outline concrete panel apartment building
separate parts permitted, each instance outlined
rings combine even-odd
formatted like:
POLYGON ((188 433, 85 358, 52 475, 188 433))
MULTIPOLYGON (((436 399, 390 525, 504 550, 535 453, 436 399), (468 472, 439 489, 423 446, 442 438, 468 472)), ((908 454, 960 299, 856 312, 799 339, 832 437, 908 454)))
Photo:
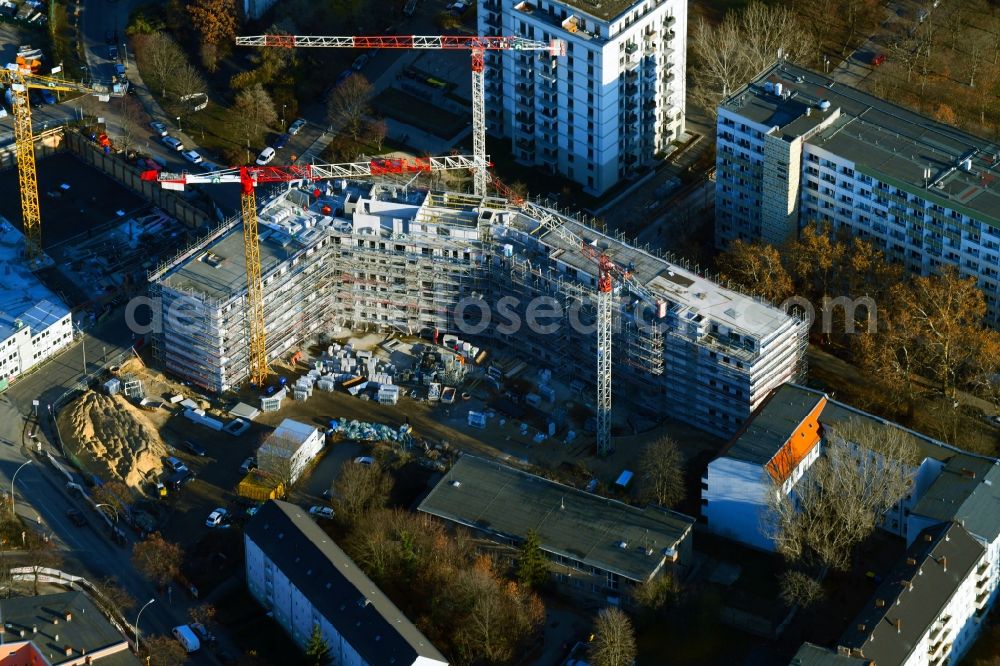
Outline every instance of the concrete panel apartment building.
POLYGON ((974 276, 987 299, 989 324, 1000 323, 1000 198, 994 186, 1000 171, 1000 147, 979 138, 787 62, 779 61, 717 107, 716 245, 724 249, 732 239, 759 240, 778 245, 795 236, 804 225, 818 221, 871 242, 915 274, 928 274, 950 264, 964 276, 974 276))
POLYGON ((526 164, 542 166, 583 185, 590 194, 600 195, 678 139, 684 130, 687 4, 682 0, 478 0, 479 35, 517 35, 543 41, 558 39, 566 41, 566 56, 554 59, 547 53, 499 51, 486 53, 486 94, 488 130, 492 135, 510 138, 515 159, 526 164))
MULTIPOLYGON (((290 189, 266 201, 259 212, 269 359, 322 332, 335 334, 345 329, 392 331, 414 335, 431 327, 479 340, 483 346, 499 347, 593 386, 596 367, 596 337, 593 333, 596 263, 560 229, 568 230, 592 246, 602 247, 658 300, 657 307, 633 308, 635 296, 617 291, 613 340, 617 391, 627 391, 630 404, 654 416, 669 415, 725 437, 736 430, 771 390, 800 374, 806 338, 804 322, 762 302, 724 288, 666 258, 605 235, 569 217, 550 211, 545 225, 502 199, 458 194, 407 190, 397 185, 336 182, 315 197, 310 189, 290 189), (526 325, 525 309, 542 295, 560 308, 554 329, 526 325)), ((222 393, 247 378, 246 290, 242 227, 233 222, 151 275, 153 294, 161 297, 163 330, 152 338, 155 355, 168 370, 214 392, 222 393)))

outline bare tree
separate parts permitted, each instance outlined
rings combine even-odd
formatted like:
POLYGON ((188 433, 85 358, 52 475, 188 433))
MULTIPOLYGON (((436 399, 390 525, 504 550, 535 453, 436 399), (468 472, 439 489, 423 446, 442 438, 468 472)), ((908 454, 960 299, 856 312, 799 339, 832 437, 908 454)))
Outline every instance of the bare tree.
POLYGON ((179 545, 166 541, 159 533, 155 533, 135 545, 133 549, 132 561, 137 570, 161 588, 173 579, 179 572, 183 555, 179 545))
POLYGON ((643 476, 644 497, 664 507, 674 507, 685 498, 684 475, 684 458, 677 445, 669 436, 664 436, 649 444, 642 454, 640 465, 643 476))
POLYGON ((718 102, 734 92, 781 57, 808 64, 816 55, 816 40, 811 30, 789 9, 776 5, 767 5, 754 0, 742 12, 729 11, 719 26, 714 26, 699 17, 691 29, 690 46, 693 67, 691 93, 693 101, 714 116, 718 102))
POLYGON ((108 576, 98 582, 92 584, 97 593, 98 600, 105 605, 110 606, 109 611, 116 615, 120 616, 127 612, 135 607, 135 599, 122 587, 117 579, 111 576, 108 576))
POLYGON ((186 62, 185 54, 173 38, 162 32, 154 32, 138 42, 139 46, 138 55, 143 66, 143 74, 148 85, 159 88, 163 97, 167 96, 166 91, 172 75, 178 63, 186 62))
POLYGON ((791 570, 783 573, 780 578, 780 595, 785 604, 790 607, 798 605, 804 608, 814 604, 822 598, 823 590, 820 582, 807 574, 799 571, 791 570))
POLYGON ((27 552, 33 583, 33 591, 35 595, 39 595, 39 579, 46 569, 55 569, 61 566, 63 558, 54 541, 32 533, 27 542, 28 547, 27 552))
POLYGON ((392 484, 392 480, 378 464, 368 465, 350 463, 343 466, 333 486, 334 506, 338 515, 349 522, 353 522, 374 508, 383 506, 387 503, 392 484))
POLYGON ((204 93, 207 89, 206 82, 197 68, 187 62, 177 64, 171 76, 170 90, 181 100, 190 95, 197 93, 204 93))
POLYGON ((257 83, 246 88, 237 94, 234 105, 231 111, 234 124, 240 135, 245 136, 248 142, 260 142, 268 128, 277 122, 278 116, 273 101, 261 84, 257 83))
POLYGON ((855 547, 868 537, 880 523, 885 513, 904 497, 912 485, 914 468, 919 463, 917 446, 911 436, 899 428, 882 425, 869 420, 854 420, 828 427, 829 437, 823 455, 814 463, 808 475, 789 492, 782 486, 785 479, 775 479, 775 488, 769 494, 771 509, 766 527, 775 541, 778 551, 790 560, 845 570, 849 568, 855 547))
POLYGON ((187 662, 188 655, 185 650, 177 640, 167 636, 154 636, 147 638, 143 638, 141 642, 143 662, 149 666, 173 666, 187 662))
POLYGON ((590 661, 593 666, 631 666, 636 656, 636 644, 633 626, 628 616, 620 609, 616 607, 609 607, 600 611, 595 621, 594 639, 591 643, 589 653, 590 661))
POLYGON ((343 129, 349 133, 354 141, 358 140, 363 124, 363 119, 370 111, 370 104, 374 89, 372 85, 366 78, 359 74, 354 74, 343 81, 334 89, 328 103, 328 120, 333 127, 343 129))

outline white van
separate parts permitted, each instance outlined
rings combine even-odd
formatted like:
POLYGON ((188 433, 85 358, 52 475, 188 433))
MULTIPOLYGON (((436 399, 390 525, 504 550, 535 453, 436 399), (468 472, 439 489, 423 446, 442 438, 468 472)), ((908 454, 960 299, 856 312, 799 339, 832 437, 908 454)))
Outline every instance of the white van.
POLYGON ((181 625, 173 628, 172 632, 175 637, 188 653, 192 653, 200 649, 200 642, 194 631, 187 625, 181 625))

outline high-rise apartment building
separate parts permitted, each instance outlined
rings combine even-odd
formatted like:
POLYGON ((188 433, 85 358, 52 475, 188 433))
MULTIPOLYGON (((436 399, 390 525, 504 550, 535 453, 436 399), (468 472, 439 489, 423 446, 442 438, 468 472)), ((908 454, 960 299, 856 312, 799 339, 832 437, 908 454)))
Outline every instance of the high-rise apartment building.
POLYGON ((951 264, 963 275, 975 277, 987 300, 989 322, 995 325, 1000 321, 1000 197, 995 187, 1000 173, 1000 147, 979 138, 850 87, 835 83, 828 77, 781 60, 723 102, 717 112, 716 244, 723 249, 732 239, 761 240, 778 245, 795 236, 804 224, 825 223, 871 242, 915 274, 928 274, 951 264))
POLYGON ((566 41, 566 57, 555 58, 544 52, 497 51, 486 54, 486 94, 488 131, 495 136, 509 137, 515 158, 523 163, 545 167, 583 185, 589 193, 601 194, 670 145, 684 130, 687 3, 681 0, 479 0, 478 15, 480 35, 517 35, 542 41, 557 39, 566 41))

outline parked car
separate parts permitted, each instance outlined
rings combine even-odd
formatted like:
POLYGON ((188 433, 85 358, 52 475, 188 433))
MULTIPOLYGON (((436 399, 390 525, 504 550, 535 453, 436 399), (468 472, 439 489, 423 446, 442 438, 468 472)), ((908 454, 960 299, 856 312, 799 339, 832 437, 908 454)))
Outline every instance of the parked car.
POLYGON ((368 62, 371 58, 366 54, 362 54, 356 58, 352 64, 352 69, 355 71, 360 71, 368 62))
POLYGON ((240 472, 243 474, 247 474, 253 470, 257 469, 257 461, 255 456, 250 456, 244 460, 240 467, 240 472))
POLYGON ((164 464, 173 472, 185 472, 189 470, 186 464, 179 459, 171 455, 164 460, 164 464))
POLYGON ((111 45, 108 50, 108 58, 111 60, 118 60, 118 50, 116 45, 111 45))
POLYGON ((55 95, 52 91, 48 90, 41 90, 40 94, 45 104, 52 105, 57 104, 57 100, 55 95))
POLYGON ((271 146, 275 149, 280 149, 285 147, 290 139, 290 134, 286 133, 279 134, 271 146))
POLYGON ((332 508, 325 506, 313 506, 309 509, 309 513, 317 518, 330 519, 334 517, 335 513, 332 508))
POLYGON ((183 158, 194 164, 200 164, 203 160, 202 156, 196 151, 192 150, 188 150, 181 153, 183 158))
POLYGON ((267 147, 259 154, 256 160, 256 164, 260 166, 266 165, 272 161, 275 156, 275 150, 271 147, 267 147))
POLYGON ((192 454, 201 457, 203 457, 207 454, 204 448, 192 441, 188 440, 183 440, 183 448, 192 454))
POLYGON ((295 135, 304 128, 307 123, 306 119, 298 118, 289 126, 288 131, 288 135, 295 135))
POLYGON ((372 465, 375 463, 375 459, 370 456, 362 456, 354 458, 354 463, 359 464, 368 465, 372 465))
POLYGON ((122 63, 116 63, 115 68, 116 76, 120 79, 124 79, 126 76, 126 66, 122 63))
POLYGON ((207 527, 218 527, 228 520, 228 511, 223 508, 216 508, 208 517, 205 523, 207 527))
POLYGON ((67 518, 76 526, 81 527, 85 526, 89 523, 81 511, 75 508, 71 508, 66 511, 67 518))
POLYGON ((196 634, 202 642, 211 643, 215 642, 215 636, 211 633, 208 630, 202 623, 193 622, 188 625, 196 634))
POLYGON ((882 65, 886 59, 886 55, 881 53, 875 55, 872 59, 871 64, 876 67, 882 65))
POLYGON ((161 140, 167 146, 179 152, 184 151, 184 146, 182 142, 178 139, 174 137, 168 136, 163 136, 161 140))

